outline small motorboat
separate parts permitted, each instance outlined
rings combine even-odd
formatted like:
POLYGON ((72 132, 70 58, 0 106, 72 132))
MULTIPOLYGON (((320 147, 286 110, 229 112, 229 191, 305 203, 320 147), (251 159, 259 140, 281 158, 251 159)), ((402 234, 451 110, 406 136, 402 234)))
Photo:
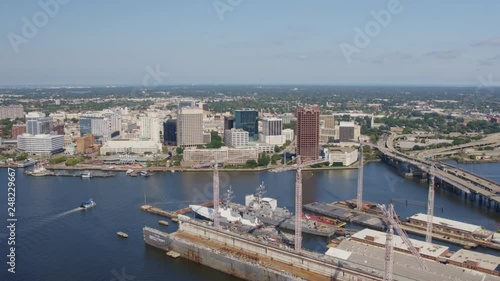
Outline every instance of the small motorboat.
POLYGON ((82 202, 82 203, 80 207, 85 210, 86 209, 92 208, 92 207, 96 206, 95 200, 94 202, 92 198, 90 199, 82 202))

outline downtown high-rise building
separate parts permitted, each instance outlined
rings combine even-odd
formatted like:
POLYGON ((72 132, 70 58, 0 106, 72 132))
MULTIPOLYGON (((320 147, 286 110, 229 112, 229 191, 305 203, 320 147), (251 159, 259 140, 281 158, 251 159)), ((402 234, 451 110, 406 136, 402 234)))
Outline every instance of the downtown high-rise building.
POLYGON ((41 112, 31 112, 26 115, 26 131, 27 133, 32 135, 45 134, 50 134, 52 127, 52 122, 51 118, 46 116, 45 113, 41 112))
POLYGON ((283 145, 286 141, 285 137, 282 133, 283 122, 281 118, 264 118, 261 120, 262 130, 259 136, 259 141, 265 143, 273 145, 283 145))
POLYGON ((232 130, 230 129, 234 128, 234 117, 230 116, 224 116, 224 130, 232 130))
POLYGON ((306 107, 297 107, 296 114, 297 121, 296 122, 296 153, 301 156, 301 162, 307 161, 314 160, 318 159, 319 153, 319 121, 320 111, 317 105, 306 107))
POLYGON ((177 145, 177 119, 168 119, 163 123, 164 131, 164 144, 175 146, 177 145))
POLYGON ((140 123, 140 137, 144 139, 149 139, 155 142, 160 142, 160 130, 161 132, 160 124, 160 120, 157 114, 155 113, 148 113, 147 115, 143 115, 139 117, 140 123))
POLYGON ((235 117, 234 128, 238 129, 242 129, 248 132, 250 140, 257 140, 258 136, 258 113, 256 110, 250 109, 242 109, 240 110, 235 110, 235 117))
POLYGON ((203 130, 203 110, 199 108, 195 107, 182 107, 178 109, 177 122, 177 146, 196 146, 204 143, 203 130))

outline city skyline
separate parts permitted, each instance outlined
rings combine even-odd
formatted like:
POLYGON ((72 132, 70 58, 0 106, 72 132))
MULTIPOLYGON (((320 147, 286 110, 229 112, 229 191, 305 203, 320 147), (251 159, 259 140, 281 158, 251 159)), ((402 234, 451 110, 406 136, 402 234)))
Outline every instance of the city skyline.
POLYGON ((296 1, 284 2, 235 1, 232 7, 224 1, 157 2, 139 3, 130 2, 108 3, 46 0, 39 3, 57 3, 57 7, 42 5, 36 2, 24 3, 9 2, 0 4, 1 11, 10 11, 1 16, 0 32, 4 35, 0 41, 0 85, 127 85, 252 84, 391 85, 499 85, 500 35, 492 27, 500 24, 497 14, 500 8, 500 3, 488 1, 481 4, 464 1, 441 1, 437 3, 386 0, 369 2, 353 1, 346 3, 323 1, 310 5, 296 1), (30 32, 28 25, 33 25, 35 31, 30 32))

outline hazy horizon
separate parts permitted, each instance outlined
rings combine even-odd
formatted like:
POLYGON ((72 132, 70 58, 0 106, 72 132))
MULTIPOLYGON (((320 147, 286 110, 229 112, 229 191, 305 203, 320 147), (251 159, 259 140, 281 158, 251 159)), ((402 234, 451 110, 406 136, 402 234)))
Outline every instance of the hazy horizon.
POLYGON ((5 1, 0 3, 0 80, 0 86, 83 86, 141 85, 145 86, 168 85, 317 85, 477 86, 500 86, 500 31, 494 26, 500 26, 500 2, 491 0, 472 2, 463 0, 434 2, 401 0, 353 1, 319 1, 312 3, 301 1, 229 1, 225 0, 205 1, 158 1, 138 2, 134 1, 106 2, 96 1, 42 0, 38 1, 5 1))

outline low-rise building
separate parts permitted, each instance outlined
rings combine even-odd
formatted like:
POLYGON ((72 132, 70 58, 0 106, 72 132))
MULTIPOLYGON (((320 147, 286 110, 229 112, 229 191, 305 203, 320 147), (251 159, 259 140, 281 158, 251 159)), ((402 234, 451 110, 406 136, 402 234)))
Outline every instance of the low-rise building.
POLYGON ((12 139, 17 139, 17 136, 21 135, 25 133, 26 133, 26 125, 13 125, 11 130, 12 134, 12 139))
POLYGON ((324 149, 325 156, 325 160, 326 159, 329 161, 330 165, 341 165, 336 163, 342 163, 342 166, 349 166, 356 162, 357 161, 359 156, 358 149, 355 147, 330 147, 324 149))
POLYGON ((200 149, 192 147, 186 148, 183 153, 183 157, 185 162, 189 162, 195 164, 199 164, 208 163, 212 161, 215 161, 219 163, 230 164, 245 164, 249 160, 258 160, 258 150, 255 148, 247 148, 243 147, 237 148, 230 148, 225 146, 218 149, 200 149))
POLYGON ((95 140, 93 135, 91 134, 87 134, 82 137, 80 137, 75 140, 76 144, 76 153, 84 154, 89 153, 93 153, 97 151, 99 147, 98 146, 94 144, 95 140))
POLYGON ((161 151, 161 143, 156 141, 148 140, 138 140, 120 139, 115 140, 111 140, 106 142, 100 149, 100 154, 104 155, 107 153, 115 154, 118 153, 125 153, 127 154, 132 153, 139 154, 143 154, 147 152, 152 153, 156 153, 161 151))
POLYGON ((451 256, 448 260, 449 263, 455 265, 479 271, 489 274, 500 276, 500 257, 477 252, 463 249, 460 249, 451 256))
MULTIPOLYGON (((461 222, 443 218, 434 216, 432 222, 433 220, 433 230, 442 232, 464 237, 474 237, 482 239, 492 239, 494 232, 484 229, 480 226, 461 222)), ((419 213, 410 217, 409 220, 411 224, 419 226, 426 228, 427 224, 427 214, 419 213)))
MULTIPOLYGON (((447 254, 450 252, 448 247, 413 239, 410 239, 412 243, 422 257, 437 261, 438 261, 447 254)), ((385 247, 386 239, 387 236, 386 233, 374 230, 368 229, 364 229, 352 235, 350 239, 354 241, 360 242, 381 247, 385 247)), ((407 253, 412 253, 403 241, 403 240, 399 235, 394 235, 392 240, 393 246, 396 251, 407 253)))
POLYGON ((36 135, 25 134, 18 136, 18 149, 22 151, 30 154, 43 155, 48 155, 63 152, 64 142, 64 136, 60 135, 52 135, 44 134, 36 135))

